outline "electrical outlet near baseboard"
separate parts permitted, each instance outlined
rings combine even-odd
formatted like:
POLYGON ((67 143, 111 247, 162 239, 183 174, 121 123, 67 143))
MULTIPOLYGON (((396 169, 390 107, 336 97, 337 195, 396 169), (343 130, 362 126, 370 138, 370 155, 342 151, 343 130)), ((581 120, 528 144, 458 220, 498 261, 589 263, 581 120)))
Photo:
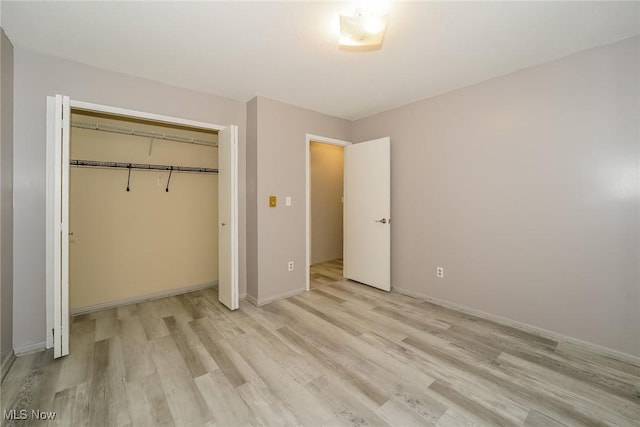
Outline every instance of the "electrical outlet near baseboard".
POLYGON ((436 277, 439 278, 444 278, 444 268, 438 266, 436 269, 436 277))
POLYGON ((290 272, 294 270, 294 261, 289 261, 288 264, 288 271, 290 272))

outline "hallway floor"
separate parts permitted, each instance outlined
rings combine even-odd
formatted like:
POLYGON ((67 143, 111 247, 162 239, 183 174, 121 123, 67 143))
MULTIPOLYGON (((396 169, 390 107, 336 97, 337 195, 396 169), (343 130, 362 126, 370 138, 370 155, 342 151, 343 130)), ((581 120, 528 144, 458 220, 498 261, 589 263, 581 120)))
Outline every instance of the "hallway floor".
POLYGON ((343 262, 341 258, 334 260, 316 264, 310 266, 310 288, 313 289, 342 280, 343 280, 343 262))

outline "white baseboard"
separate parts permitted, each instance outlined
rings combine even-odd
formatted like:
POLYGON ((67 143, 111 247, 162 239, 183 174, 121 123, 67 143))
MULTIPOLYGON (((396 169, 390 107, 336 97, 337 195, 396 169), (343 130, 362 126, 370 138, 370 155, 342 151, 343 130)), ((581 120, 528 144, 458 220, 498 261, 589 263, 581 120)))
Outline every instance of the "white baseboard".
POLYGON ((3 382, 12 365, 16 358, 15 352, 12 350, 7 353, 7 355, 2 359, 1 363, 0 372, 0 384, 3 382))
POLYGON ((203 284, 194 285, 178 288, 168 290, 124 299, 97 304, 89 306, 81 307, 70 310, 71 317, 73 316, 122 306, 137 303, 144 301, 156 299, 173 296, 218 286, 218 281, 214 281, 203 284))
POLYGON ((532 325, 503 317, 441 299, 432 297, 428 295, 397 287, 393 287, 393 290, 402 294, 427 301, 437 305, 496 322, 506 326, 514 327, 533 334, 560 342, 565 342, 577 345, 595 353, 605 356, 610 356, 620 360, 636 364, 640 364, 640 357, 612 349, 596 344, 585 341, 532 325))
POLYGON ((283 299, 306 292, 306 288, 301 288, 303 289, 298 289, 293 291, 289 291, 279 294, 263 299, 257 300, 251 296, 247 294, 246 299, 256 306, 260 306, 264 305, 283 299))
POLYGON ((17 357, 32 353, 45 350, 46 342, 44 341, 42 342, 30 344, 24 346, 18 347, 14 349, 15 356, 17 357))

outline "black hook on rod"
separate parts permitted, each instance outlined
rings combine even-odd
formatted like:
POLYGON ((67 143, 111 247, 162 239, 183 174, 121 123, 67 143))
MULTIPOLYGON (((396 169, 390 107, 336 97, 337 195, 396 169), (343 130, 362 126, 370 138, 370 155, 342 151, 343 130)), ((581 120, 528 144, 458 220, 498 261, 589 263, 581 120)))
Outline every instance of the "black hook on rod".
POLYGON ((131 174, 132 164, 129 164, 128 169, 128 177, 126 191, 129 192, 130 192, 130 178, 131 174))
POLYGON ((171 166, 170 169, 170 173, 168 179, 166 188, 166 192, 169 192, 169 185, 173 169, 173 166, 171 166))

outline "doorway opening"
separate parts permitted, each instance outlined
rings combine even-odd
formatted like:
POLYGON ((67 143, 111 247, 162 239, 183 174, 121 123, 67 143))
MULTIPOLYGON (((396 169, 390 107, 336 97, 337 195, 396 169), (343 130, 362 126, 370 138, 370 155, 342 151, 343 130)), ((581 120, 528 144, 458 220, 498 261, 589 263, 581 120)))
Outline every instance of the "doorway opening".
POLYGON ((344 238, 343 221, 344 146, 351 145, 350 142, 314 135, 308 134, 306 144, 306 181, 307 263, 306 290, 332 283, 343 279, 343 242, 344 238))
POLYGON ((310 218, 311 228, 310 237, 311 241, 310 262, 310 288, 314 289, 343 279, 343 190, 344 168, 344 146, 311 141, 310 146, 310 218))
POLYGON ((343 147, 343 263, 342 276, 347 279, 386 291, 391 291, 391 176, 390 172, 391 142, 389 137, 380 138, 355 144, 349 142, 307 134, 306 149, 306 262, 307 269, 306 290, 310 290, 311 260, 311 213, 311 170, 310 155, 312 142, 336 145, 343 147))

